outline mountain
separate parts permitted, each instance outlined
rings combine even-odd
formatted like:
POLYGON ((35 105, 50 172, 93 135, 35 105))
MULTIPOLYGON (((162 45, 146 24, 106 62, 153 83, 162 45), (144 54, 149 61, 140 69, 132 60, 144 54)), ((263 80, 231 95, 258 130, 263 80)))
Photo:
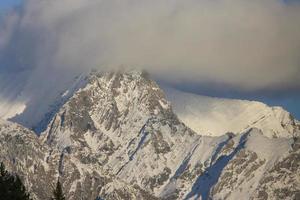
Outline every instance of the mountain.
MULTIPOLYGON (((269 137, 292 137, 295 135, 300 135, 300 122, 294 118, 290 113, 280 107, 270 107, 260 102, 253 101, 229 99, 208 97, 181 91, 161 83, 160 86, 166 94, 167 98, 172 104, 174 111, 181 121, 196 132, 201 135, 219 136, 228 132, 241 133, 248 130, 252 127, 256 127, 263 130, 264 134, 269 137)), ((0 118, 15 122, 31 129, 39 134, 45 130, 50 121, 62 105, 77 91, 81 88, 86 86, 89 75, 85 73, 61 74, 62 78, 58 77, 54 79, 52 77, 40 78, 28 78, 38 72, 25 71, 17 72, 10 72, 6 70, 0 72, 0 118)))
POLYGON ((0 120, 0 161, 2 161, 6 164, 8 169, 13 172, 17 172, 25 181, 23 181, 26 186, 30 188, 30 191, 34 191, 34 197, 38 196, 40 200, 41 199, 46 199, 46 194, 51 187, 51 183, 55 180, 49 177, 49 173, 55 173, 55 168, 50 166, 46 161, 47 159, 47 152, 49 152, 49 148, 41 143, 35 133, 22 126, 15 123, 0 120))
POLYGON ((200 135, 191 129, 177 117, 163 91, 145 72, 137 71, 120 71, 114 72, 93 73, 86 79, 86 83, 80 87, 54 111, 44 132, 39 137, 26 128, 11 122, 1 121, 0 126, 0 140, 1 146, 0 157, 10 169, 20 174, 37 200, 49 198, 51 188, 59 176, 68 199, 121 199, 266 199, 298 199, 300 194, 299 167, 300 144, 299 137, 269 137, 264 131, 269 129, 259 129, 251 126, 242 132, 228 133, 218 136, 208 136, 207 132, 200 135))
POLYGON ((294 119, 292 115, 281 107, 270 107, 260 102, 253 101, 218 98, 203 96, 177 90, 171 87, 163 86, 165 92, 169 101, 171 100, 174 111, 183 122, 199 134, 203 135, 220 136, 227 132, 240 133, 244 132, 254 127, 261 129, 265 136, 272 137, 287 137, 300 136, 300 123, 298 120, 294 119))
POLYGON ((0 160, 5 162, 8 169, 19 174, 24 180, 24 182, 29 190, 32 198, 37 200, 50 199, 53 189, 58 178, 63 182, 64 188, 67 193, 68 199, 95 199, 100 195, 106 199, 144 199, 155 200, 156 198, 137 186, 132 186, 117 178, 104 172, 96 166, 84 165, 71 156, 69 151, 66 150, 62 152, 55 149, 51 149, 48 145, 44 145, 40 140, 35 133, 17 124, 1 120, 0 125, 0 160))
POLYGON ((41 72, 29 69, 25 70, 15 71, 4 70, 0 68, 0 118, 7 120, 12 121, 34 130, 38 133, 42 132, 46 127, 48 125, 49 121, 62 105, 80 88, 86 85, 86 74, 82 73, 81 74, 71 73, 68 74, 56 71, 55 76, 50 76, 40 75, 41 72))

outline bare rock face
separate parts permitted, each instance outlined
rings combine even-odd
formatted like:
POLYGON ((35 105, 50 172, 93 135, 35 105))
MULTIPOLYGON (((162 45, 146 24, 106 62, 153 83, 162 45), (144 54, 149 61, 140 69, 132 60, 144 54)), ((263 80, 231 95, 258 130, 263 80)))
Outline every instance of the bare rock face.
POLYGON ((70 157, 85 168, 96 168, 102 171, 146 190, 152 194, 158 193, 171 177, 172 170, 176 170, 176 165, 180 164, 182 154, 190 149, 189 145, 201 138, 195 134, 182 123, 177 118, 173 113, 169 104, 166 100, 163 93, 155 82, 149 79, 145 73, 133 71, 126 73, 115 73, 95 74, 90 77, 90 80, 86 87, 79 91, 64 105, 53 119, 47 130, 42 136, 41 140, 52 148, 70 157), (172 163, 172 167, 167 167, 172 163))
POLYGON ((24 183, 26 184, 30 191, 34 191, 33 196, 36 199, 43 199, 49 198, 49 191, 54 181, 55 167, 52 165, 55 163, 48 163, 47 156, 47 152, 49 152, 49 148, 41 144, 37 136, 32 132, 27 129, 20 126, 16 124, 10 122, 0 121, 0 161, 4 162, 7 168, 14 172, 18 173, 24 179, 24 183))
POLYGON ((276 199, 286 195, 287 199, 298 197, 299 185, 299 140, 295 138, 268 138, 258 129, 253 128, 237 135, 229 133, 218 137, 202 136, 198 135, 181 122, 173 112, 170 104, 166 99, 164 93, 155 82, 151 80, 145 72, 135 71, 121 71, 112 73, 95 73, 91 74, 85 86, 81 87, 59 110, 53 117, 45 132, 39 137, 27 129, 9 122, 0 122, 0 159, 6 163, 9 169, 18 173, 22 176, 35 199, 48 199, 51 195, 52 187, 59 177, 63 185, 67 200, 95 199, 138 199, 210 199, 276 199))
POLYGON ((291 200, 300 198, 300 189, 299 191, 300 185, 299 179, 300 169, 300 138, 294 138, 294 143, 293 143, 289 153, 278 161, 274 166, 270 168, 261 180, 260 180, 258 189, 254 197, 258 199, 287 199, 291 200))
POLYGON ((67 149, 61 152, 41 143, 38 137, 31 131, 14 123, 1 121, 0 126, 0 143, 1 147, 0 154, 0 160, 4 162, 9 170, 19 174, 30 192, 33 199, 50 199, 53 189, 58 178, 63 182, 63 186, 66 193, 67 199, 96 199, 102 190, 101 196, 114 197, 131 196, 131 199, 142 199, 139 197, 146 197, 143 199, 156 199, 156 198, 139 187, 135 187, 128 185, 124 182, 113 176, 111 176, 95 167, 87 167, 81 164, 74 158, 70 154, 67 149))

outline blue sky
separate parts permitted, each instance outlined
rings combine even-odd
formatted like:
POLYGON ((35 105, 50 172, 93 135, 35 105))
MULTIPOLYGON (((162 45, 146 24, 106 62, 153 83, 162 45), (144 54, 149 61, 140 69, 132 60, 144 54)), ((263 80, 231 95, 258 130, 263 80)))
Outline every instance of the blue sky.
POLYGON ((9 8, 16 5, 21 4, 19 3, 23 0, 1 0, 0 2, 0 6, 1 10, 9 8))
MULTIPOLYGON (((213 86, 208 84, 204 88, 202 83, 187 83, 180 86, 183 90, 187 90, 191 92, 195 92, 204 95, 214 96, 218 97, 237 98, 261 101, 273 106, 281 106, 283 107, 293 114, 296 118, 300 119, 300 90, 284 91, 272 91, 264 92, 264 91, 248 93, 246 92, 238 92, 229 88, 223 88, 219 86, 213 86)), ((0 14, 11 8, 20 4, 23 0, 0 0, 0 14)), ((299 2, 299 0, 292 0, 292 2, 299 2)))
POLYGON ((14 7, 15 6, 17 6, 21 4, 22 0, 0 0, 0 16, 2 15, 8 10, 14 7))

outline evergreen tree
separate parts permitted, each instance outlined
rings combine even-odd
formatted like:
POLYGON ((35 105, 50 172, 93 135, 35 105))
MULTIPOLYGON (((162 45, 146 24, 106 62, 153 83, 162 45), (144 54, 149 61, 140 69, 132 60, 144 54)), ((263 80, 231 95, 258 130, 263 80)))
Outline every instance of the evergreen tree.
POLYGON ((18 175, 13 175, 9 173, 8 172, 5 168, 5 166, 1 161, 0 166, 0 199, 7 200, 30 200, 29 194, 26 191, 26 189, 18 175))
POLYGON ((65 200, 65 198, 63 192, 62 186, 59 180, 58 179, 56 186, 56 187, 53 192, 53 198, 50 200, 65 200))
POLYGON ((5 166, 3 162, 1 162, 0 165, 0 178, 1 178, 7 175, 8 172, 6 171, 5 166))

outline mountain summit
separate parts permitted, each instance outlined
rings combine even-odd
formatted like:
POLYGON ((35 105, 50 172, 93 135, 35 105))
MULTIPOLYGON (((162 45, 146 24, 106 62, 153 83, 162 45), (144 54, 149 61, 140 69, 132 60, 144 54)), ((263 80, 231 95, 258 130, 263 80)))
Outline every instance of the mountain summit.
MULTIPOLYGON (((11 122, 1 121, 0 126, 0 158, 5 161, 6 165, 21 175, 27 184, 35 199, 46 199, 52 196, 49 192, 59 177, 65 191, 67 199, 147 199, 273 199, 294 199, 299 197, 299 156, 300 150, 299 137, 295 135, 286 137, 278 133, 277 138, 271 137, 267 131, 273 127, 264 127, 260 129, 252 124, 243 130, 232 133, 224 133, 212 137, 207 133, 199 134, 188 127, 189 121, 182 117, 181 112, 177 118, 178 109, 175 104, 175 113, 163 90, 144 72, 132 70, 115 72, 93 73, 84 79, 86 84, 82 84, 54 109, 51 115, 46 115, 49 119, 44 132, 39 137, 26 128, 11 122)), ((298 124, 290 124, 296 128, 298 124)))
POLYGON ((202 135, 219 136, 227 132, 240 133, 244 132, 254 127, 262 130, 263 134, 268 137, 293 137, 300 136, 300 122, 293 117, 289 112, 280 107, 270 107, 260 102, 243 100, 229 99, 208 97, 177 90, 173 88, 164 86, 163 88, 167 97, 172 103, 173 108, 175 112, 184 123, 198 133, 202 135))

